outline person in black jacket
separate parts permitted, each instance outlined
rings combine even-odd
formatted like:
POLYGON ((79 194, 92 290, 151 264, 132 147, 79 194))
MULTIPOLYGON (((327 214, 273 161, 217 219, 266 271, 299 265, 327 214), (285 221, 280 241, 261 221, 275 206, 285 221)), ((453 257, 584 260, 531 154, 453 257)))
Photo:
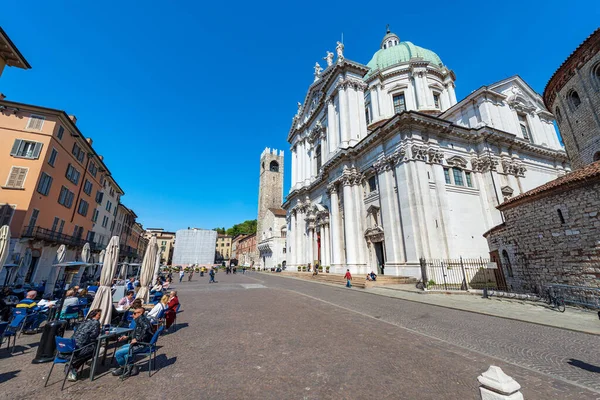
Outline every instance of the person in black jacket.
POLYGON ((99 321, 102 311, 99 309, 95 309, 90 311, 87 318, 83 323, 79 325, 77 331, 73 334, 72 339, 75 341, 76 349, 83 349, 79 351, 76 351, 75 356, 71 365, 71 369, 68 373, 67 379, 70 381, 77 381, 77 369, 87 361, 93 357, 101 327, 99 321))
MULTIPOLYGON (((153 335, 151 323, 144 314, 144 308, 140 306, 141 307, 133 309, 133 317, 135 321, 135 326, 132 337, 133 337, 129 344, 127 344, 119 348, 115 353, 115 357, 120 367, 112 371, 113 376, 119 376, 123 373, 123 369, 127 363, 129 353, 131 347, 132 354, 135 354, 136 350, 144 349, 142 345, 136 345, 140 342, 147 343, 151 341, 153 335)), ((137 372, 137 366, 133 366, 131 370, 127 372, 134 376, 137 372)), ((128 336, 123 336, 118 340, 121 341, 126 340, 128 336)))

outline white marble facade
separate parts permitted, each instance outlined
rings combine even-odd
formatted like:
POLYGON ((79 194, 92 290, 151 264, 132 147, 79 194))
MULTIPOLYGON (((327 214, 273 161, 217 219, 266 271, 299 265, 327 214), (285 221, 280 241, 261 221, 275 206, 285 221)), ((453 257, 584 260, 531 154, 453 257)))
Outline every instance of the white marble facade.
POLYGON ((289 269, 317 261, 338 274, 349 268, 353 273, 366 273, 376 269, 388 275, 420 276, 419 258, 488 257, 488 246, 482 234, 503 221, 496 207, 505 198, 518 195, 563 174, 568 167, 566 155, 559 142, 552 115, 545 109, 541 98, 518 76, 478 89, 457 104, 454 88, 455 74, 446 67, 435 53, 399 39, 396 35, 388 32, 368 67, 338 56, 323 72, 315 67, 315 78, 293 121, 288 137, 291 146, 292 172, 291 190, 283 207, 287 212, 287 261, 289 269))

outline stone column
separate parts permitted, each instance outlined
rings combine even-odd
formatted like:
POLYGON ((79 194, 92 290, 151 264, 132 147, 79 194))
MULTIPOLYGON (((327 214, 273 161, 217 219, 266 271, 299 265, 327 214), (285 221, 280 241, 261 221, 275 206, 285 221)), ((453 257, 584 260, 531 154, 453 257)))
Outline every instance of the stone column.
MULTIPOLYGON (((323 130, 323 133, 321 137, 321 167, 325 164, 328 159, 328 141, 327 136, 323 130)), ((317 169, 317 177, 319 173, 317 169)))
POLYGON ((290 227, 288 230, 286 243, 288 243, 287 247, 288 247, 287 257, 289 261, 290 266, 296 266, 297 264, 296 258, 297 248, 295 243, 296 231, 296 213, 293 209, 290 214, 290 227))
MULTIPOLYGON (((357 263, 363 265, 367 264, 367 255, 366 242, 364 236, 364 232, 365 230, 363 222, 363 217, 366 213, 364 202, 364 195, 361 182, 361 178, 358 173, 355 177, 355 181, 352 187, 354 195, 355 206, 356 208, 354 212, 356 220, 356 231, 354 234, 356 239, 358 254, 357 263)), ((363 271, 358 271, 361 272, 367 272, 363 271)))
POLYGON ((302 209, 298 209, 297 222, 297 227, 296 234, 297 252, 296 257, 297 265, 305 264, 304 242, 305 238, 304 217, 304 213, 302 209))
POLYGON ((306 161, 305 168, 306 166, 305 175, 305 183, 307 186, 310 182, 313 175, 313 158, 311 152, 312 147, 311 146, 307 139, 305 143, 306 149, 306 161))
POLYGON ((371 101, 373 116, 373 121, 377 121, 381 117, 380 113, 379 104, 379 96, 378 92, 376 88, 372 88, 370 89, 371 93, 371 101))
POLYGON ((324 265, 326 259, 325 256, 325 227, 323 223, 321 223, 320 226, 320 265, 324 265))
POLYGON ((352 266, 355 273, 358 262, 358 244, 356 240, 357 230, 355 212, 356 214, 356 206, 354 196, 353 187, 355 176, 350 170, 345 170, 342 179, 344 202, 344 227, 346 242, 346 263, 349 269, 352 266))
POLYGON ((327 100, 327 105, 328 109, 327 114, 327 132, 329 148, 325 150, 330 153, 334 153, 339 143, 338 137, 339 133, 338 133, 336 120, 335 116, 335 112, 334 99, 331 95, 327 100))
POLYGON ((331 265, 330 250, 330 240, 329 225, 325 223, 323 226, 323 234, 321 240, 322 240, 323 258, 322 256, 323 261, 323 265, 329 266, 331 265))
POLYGON ((367 127, 368 121, 366 120, 365 109, 365 98, 364 100, 365 93, 365 89, 367 89, 367 85, 361 82, 357 82, 356 85, 358 115, 359 119, 359 123, 358 130, 359 140, 361 140, 367 136, 367 127))
POLYGON ((348 103, 347 92, 344 84, 339 86, 338 94, 339 108, 338 112, 340 124, 339 125, 341 140, 340 147, 344 148, 348 147, 350 140, 350 130, 348 124, 348 103))
POLYGON ((297 146, 293 146, 291 150, 291 157, 292 161, 291 170, 292 168, 291 175, 291 185, 292 189, 294 188, 297 182, 297 177, 296 179, 298 166, 297 163, 297 146))
POLYGON ((335 183, 328 185, 331 203, 330 210, 331 220, 330 224, 331 262, 331 266, 337 269, 341 266, 342 245, 341 236, 341 220, 337 187, 335 183))
POLYGON ((307 235, 307 242, 308 249, 307 247, 308 261, 306 262, 313 264, 314 258, 313 249, 314 251, 314 245, 313 247, 314 239, 314 227, 311 221, 309 224, 307 235))
POLYGON ((302 141, 298 141, 297 148, 297 166, 296 181, 298 184, 304 181, 304 142, 302 141))
POLYGON ((375 167, 378 173, 378 186, 381 210, 380 220, 384 230, 386 258, 386 265, 392 266, 406 261, 403 245, 402 228, 395 190, 395 183, 393 173, 391 169, 396 159, 389 160, 382 160, 376 163, 375 167))

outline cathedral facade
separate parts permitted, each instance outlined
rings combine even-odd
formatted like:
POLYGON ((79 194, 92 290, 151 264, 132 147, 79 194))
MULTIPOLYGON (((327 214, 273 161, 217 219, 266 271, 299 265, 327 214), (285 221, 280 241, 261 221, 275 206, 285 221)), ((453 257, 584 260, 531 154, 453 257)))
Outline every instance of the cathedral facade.
POLYGON ((434 52, 400 40, 398 36, 388 31, 370 62, 366 66, 344 58, 342 44, 338 42, 336 59, 328 52, 326 69, 315 64, 315 75, 303 103, 299 103, 288 137, 291 148, 291 188, 283 207, 287 213, 287 268, 317 263, 338 274, 348 268, 355 273, 366 273, 372 270, 391 275, 420 276, 419 258, 448 259, 462 257, 488 257, 488 246, 482 234, 503 220, 496 206, 501 202, 564 174, 569 164, 554 127, 554 117, 545 107, 541 97, 517 76, 477 89, 458 103, 455 92, 455 75, 434 52))

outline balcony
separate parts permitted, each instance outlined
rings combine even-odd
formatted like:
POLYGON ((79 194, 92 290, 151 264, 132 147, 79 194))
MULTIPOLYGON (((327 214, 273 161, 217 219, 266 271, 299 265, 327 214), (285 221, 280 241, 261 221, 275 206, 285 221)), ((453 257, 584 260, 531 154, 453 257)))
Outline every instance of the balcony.
POLYGON ((74 236, 68 235, 37 226, 26 226, 21 236, 23 238, 29 238, 38 240, 42 240, 50 243, 59 244, 64 244, 68 246, 81 247, 85 244, 86 240, 74 236))

